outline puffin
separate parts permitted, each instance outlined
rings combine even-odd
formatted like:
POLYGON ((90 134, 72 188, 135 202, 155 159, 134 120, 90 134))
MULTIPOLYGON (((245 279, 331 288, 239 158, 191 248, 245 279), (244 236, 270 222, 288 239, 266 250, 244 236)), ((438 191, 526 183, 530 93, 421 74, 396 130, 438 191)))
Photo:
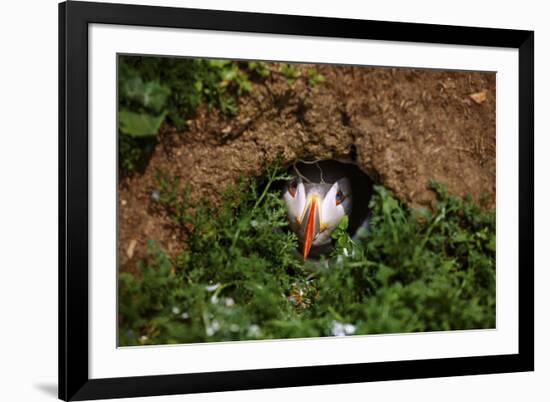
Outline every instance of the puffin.
POLYGON ((301 248, 301 253, 306 260, 310 255, 317 256, 332 248, 332 233, 344 216, 351 217, 353 204, 352 183, 350 178, 346 177, 344 169, 335 168, 333 163, 331 170, 316 163, 317 174, 312 174, 312 169, 307 169, 307 165, 303 165, 302 169, 310 171, 303 174, 295 165, 292 177, 285 185, 283 191, 283 199, 286 206, 290 229, 297 235, 301 248))

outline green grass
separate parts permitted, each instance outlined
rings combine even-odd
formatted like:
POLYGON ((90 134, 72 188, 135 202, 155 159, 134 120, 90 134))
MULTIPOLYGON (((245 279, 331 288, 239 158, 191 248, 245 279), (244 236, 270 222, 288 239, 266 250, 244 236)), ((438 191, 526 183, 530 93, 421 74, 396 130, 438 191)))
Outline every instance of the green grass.
POLYGON ((406 208, 383 187, 377 186, 370 204, 372 215, 369 228, 356 241, 350 238, 344 220, 334 234, 336 246, 332 254, 318 261, 303 261, 296 251, 297 238, 287 231, 285 208, 273 184, 286 177, 276 169, 267 169, 264 185, 259 187, 256 180, 244 179, 227 193, 220 208, 205 206, 194 208, 187 203, 188 190, 159 173, 160 203, 188 239, 186 249, 173 260, 164 252, 160 243, 151 241, 148 248, 148 257, 139 263, 139 275, 119 274, 119 345, 128 345, 204 342, 219 341, 448 330, 495 327, 495 212, 476 205, 470 198, 460 199, 451 195, 438 183, 429 185, 437 194, 439 200, 433 210, 406 208))

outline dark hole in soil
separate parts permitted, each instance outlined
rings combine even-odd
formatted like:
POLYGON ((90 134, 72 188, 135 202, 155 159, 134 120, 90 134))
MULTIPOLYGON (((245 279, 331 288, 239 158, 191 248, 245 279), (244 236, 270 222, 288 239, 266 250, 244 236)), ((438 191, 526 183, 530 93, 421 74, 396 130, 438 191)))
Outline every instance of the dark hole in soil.
MULTIPOLYGON (((351 213, 349 219, 348 231, 351 236, 355 236, 360 228, 367 226, 368 220, 370 213, 368 205, 373 191, 373 182, 370 177, 353 163, 349 163, 331 159, 331 160, 312 161, 304 160, 291 163, 288 168, 288 172, 294 176, 299 175, 305 178, 312 183, 320 183, 323 181, 328 184, 334 183, 340 179, 345 177, 349 179, 351 183, 352 195, 352 204, 351 213)), ((314 257, 324 254, 332 249, 332 245, 311 254, 314 257)), ((281 191, 281 195, 287 183, 278 183, 278 186, 281 191)))
POLYGON ((351 122, 351 119, 349 115, 346 111, 342 110, 340 112, 341 121, 344 126, 349 127, 351 122))

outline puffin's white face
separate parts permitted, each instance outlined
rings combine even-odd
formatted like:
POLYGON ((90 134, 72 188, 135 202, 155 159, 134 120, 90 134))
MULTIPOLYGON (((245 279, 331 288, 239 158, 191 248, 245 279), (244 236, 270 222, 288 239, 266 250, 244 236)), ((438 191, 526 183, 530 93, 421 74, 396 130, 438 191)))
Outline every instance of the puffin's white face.
POLYGON ((318 246, 330 242, 332 232, 344 216, 351 214, 351 184, 347 178, 343 178, 332 184, 313 184, 305 183, 298 177, 288 183, 284 192, 283 197, 287 207, 287 212, 291 229, 297 234, 303 245, 303 256, 307 257, 312 246, 318 246))

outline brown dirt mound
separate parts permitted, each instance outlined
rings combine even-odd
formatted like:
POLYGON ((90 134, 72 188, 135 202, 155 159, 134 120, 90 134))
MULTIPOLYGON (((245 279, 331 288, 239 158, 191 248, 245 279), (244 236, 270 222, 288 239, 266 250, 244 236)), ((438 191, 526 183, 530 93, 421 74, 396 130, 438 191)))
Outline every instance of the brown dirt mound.
MULTIPOLYGON (((191 201, 197 202, 205 198, 216 201, 228 184, 232 183, 241 175, 260 175, 264 165, 280 156, 287 162, 306 157, 322 159, 341 158, 351 159, 377 182, 383 184, 402 200, 412 206, 429 205, 435 196, 426 187, 428 180, 435 179, 446 184, 451 192, 460 195, 468 193, 478 196, 487 193, 495 200, 495 74, 486 73, 338 66, 315 66, 326 81, 312 88, 301 78, 291 87, 282 76, 273 75, 265 81, 255 83, 251 94, 240 98, 239 113, 235 116, 226 116, 202 106, 183 132, 165 124, 159 136, 159 141, 144 172, 120 179, 119 188, 119 255, 122 268, 128 271, 143 254, 145 243, 150 239, 160 240, 170 254, 175 255, 182 247, 184 241, 165 216, 155 208, 151 195, 155 188, 155 175, 158 169, 192 186, 191 201)), ((299 69, 305 73, 311 66, 298 65, 299 69)))

